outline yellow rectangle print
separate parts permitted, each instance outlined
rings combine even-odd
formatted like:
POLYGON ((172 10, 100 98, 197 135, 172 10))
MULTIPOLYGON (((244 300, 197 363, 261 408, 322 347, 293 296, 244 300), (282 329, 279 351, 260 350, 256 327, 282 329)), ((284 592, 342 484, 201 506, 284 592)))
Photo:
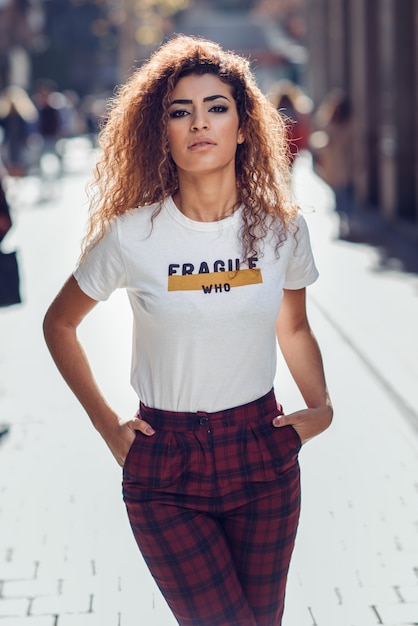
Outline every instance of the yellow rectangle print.
POLYGON ((258 267, 253 269, 245 269, 234 271, 205 273, 199 274, 173 275, 168 277, 168 291, 179 291, 202 290, 206 293, 210 293, 212 289, 217 292, 217 287, 221 286, 226 289, 263 283, 261 271, 258 267))

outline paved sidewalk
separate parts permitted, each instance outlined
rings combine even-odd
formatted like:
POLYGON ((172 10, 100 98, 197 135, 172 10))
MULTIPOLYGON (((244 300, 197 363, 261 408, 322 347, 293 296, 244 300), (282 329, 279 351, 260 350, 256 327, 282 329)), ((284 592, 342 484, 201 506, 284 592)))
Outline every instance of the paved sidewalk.
MULTIPOLYGON (((309 316, 321 347, 335 408, 333 427, 300 451, 303 476, 303 508, 296 548, 290 571, 286 612, 283 626, 410 626, 418 624, 418 421, 416 395, 418 375, 418 276, 380 269, 377 249, 336 240, 337 226, 329 190, 312 175, 308 162, 301 160, 296 173, 296 194, 304 207, 321 276, 309 292, 309 316)), ((41 323, 46 307, 75 262, 86 210, 84 188, 89 160, 66 175, 51 202, 32 203, 29 180, 15 192, 15 229, 7 245, 19 247, 24 305, 0 310, 0 425, 7 424, 10 432, 0 439, 0 626, 174 626, 175 622, 148 573, 131 535, 121 498, 120 471, 52 364, 41 335, 41 323)), ((124 294, 115 294, 106 305, 98 306, 79 331, 98 379, 120 414, 132 415, 137 400, 129 386, 130 314, 124 294), (108 332, 118 320, 118 333, 108 332)), ((280 360, 275 388, 287 411, 300 406, 299 394, 280 360)))

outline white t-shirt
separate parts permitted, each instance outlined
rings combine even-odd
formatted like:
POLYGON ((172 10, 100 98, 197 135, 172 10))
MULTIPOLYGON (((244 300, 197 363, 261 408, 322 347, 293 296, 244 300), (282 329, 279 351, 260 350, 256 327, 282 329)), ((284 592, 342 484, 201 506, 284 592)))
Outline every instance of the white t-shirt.
POLYGON ((302 214, 298 216, 298 228, 281 246, 277 257, 272 236, 266 237, 263 254, 240 262, 241 252, 239 233, 242 222, 241 210, 218 222, 199 222, 189 219, 179 211, 171 198, 166 199, 159 214, 151 221, 155 205, 135 210, 115 219, 104 236, 89 252, 84 262, 76 268, 74 275, 81 289, 94 300, 106 300, 116 288, 126 288, 134 318, 131 382, 140 399, 147 406, 171 411, 212 412, 245 404, 266 394, 273 386, 276 368, 277 347, 275 325, 284 289, 299 289, 313 283, 318 275, 312 254, 307 226, 302 214))

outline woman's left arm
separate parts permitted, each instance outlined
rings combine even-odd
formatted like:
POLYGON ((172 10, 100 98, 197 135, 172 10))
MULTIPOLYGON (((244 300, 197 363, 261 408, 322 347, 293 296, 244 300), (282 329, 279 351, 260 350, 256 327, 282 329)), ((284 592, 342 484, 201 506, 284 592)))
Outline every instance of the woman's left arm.
POLYGON ((289 370, 299 389, 308 407, 290 414, 278 417, 273 420, 273 425, 277 427, 288 425, 292 425, 298 433, 303 443, 324 431, 331 423, 333 415, 333 410, 326 383, 322 359, 318 344, 309 324, 306 311, 306 289, 285 290, 279 315, 276 324, 276 332, 280 348, 289 370))

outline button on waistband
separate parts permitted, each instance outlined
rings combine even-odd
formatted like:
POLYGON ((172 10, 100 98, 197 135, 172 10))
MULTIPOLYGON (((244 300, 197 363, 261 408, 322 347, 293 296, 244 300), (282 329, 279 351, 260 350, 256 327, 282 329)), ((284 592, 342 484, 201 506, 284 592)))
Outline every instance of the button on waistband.
POLYGON ((209 418, 207 417, 201 417, 199 420, 199 424, 203 426, 209 424, 209 418))

